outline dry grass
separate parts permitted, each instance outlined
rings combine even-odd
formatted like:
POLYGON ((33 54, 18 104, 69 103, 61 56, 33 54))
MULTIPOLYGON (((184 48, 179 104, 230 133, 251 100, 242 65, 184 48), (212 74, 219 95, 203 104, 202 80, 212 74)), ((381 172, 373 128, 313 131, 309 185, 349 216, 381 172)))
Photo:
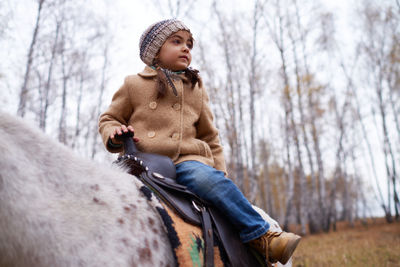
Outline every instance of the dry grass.
POLYGON ((302 239, 294 255, 293 262, 293 266, 315 267, 334 266, 369 266, 378 267, 382 266, 389 267, 400 266, 400 222, 388 224, 381 220, 375 220, 374 223, 371 222, 366 226, 359 224, 352 228, 346 227, 343 225, 339 225, 339 230, 335 232, 307 236, 302 239))

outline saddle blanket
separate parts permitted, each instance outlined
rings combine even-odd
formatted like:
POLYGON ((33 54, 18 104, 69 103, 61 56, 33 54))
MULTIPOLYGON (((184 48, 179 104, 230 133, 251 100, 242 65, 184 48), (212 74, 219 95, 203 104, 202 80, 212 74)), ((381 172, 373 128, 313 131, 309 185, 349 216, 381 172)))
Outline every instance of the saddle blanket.
MULTIPOLYGON (((186 222, 166 205, 162 202, 165 212, 159 212, 167 229, 169 239, 173 249, 174 256, 176 259, 178 266, 183 267, 189 266, 198 267, 204 266, 204 252, 205 248, 202 233, 202 229, 199 227, 186 222)), ((227 260, 223 258, 223 251, 220 251, 220 247, 214 243, 214 266, 219 267, 228 266, 223 262, 227 260)))
MULTIPOLYGON (((140 190, 144 195, 149 203, 159 214, 164 223, 165 229, 173 251, 174 257, 179 267, 204 267, 204 253, 205 247, 201 228, 186 222, 165 204, 161 201, 157 195, 145 185, 141 186, 140 190)), ((223 262, 227 262, 226 257, 224 260, 224 253, 215 243, 215 237, 214 240, 214 267, 220 267, 229 266, 223 262)))
MULTIPOLYGON (((203 236, 201 228, 186 222, 170 208, 160 200, 156 194, 145 185, 143 185, 140 189, 147 199, 150 205, 157 210, 164 223, 165 229, 173 250, 174 257, 179 267, 204 267, 204 252, 205 248, 203 236)), ((223 249, 217 238, 214 238, 214 267, 227 267, 230 265, 223 249)), ((270 225, 270 230, 278 232, 282 231, 278 223, 269 216, 264 211, 254 205, 253 207, 270 225)), ((277 266, 291 267, 292 263, 290 259, 287 264, 283 265, 277 263, 269 266, 277 266)))

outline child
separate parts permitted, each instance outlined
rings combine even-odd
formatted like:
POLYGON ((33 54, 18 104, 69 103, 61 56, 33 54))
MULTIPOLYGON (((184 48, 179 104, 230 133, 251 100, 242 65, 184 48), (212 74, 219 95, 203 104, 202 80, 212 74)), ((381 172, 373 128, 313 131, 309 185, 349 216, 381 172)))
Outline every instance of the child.
POLYGON ((268 231, 269 225, 252 207, 248 201, 232 181, 224 176, 227 174, 222 148, 219 141, 218 132, 213 123, 213 116, 209 106, 209 98, 203 86, 197 70, 189 68, 191 61, 191 51, 194 42, 191 32, 181 21, 171 19, 158 22, 150 26, 142 35, 140 41, 140 58, 147 65, 144 70, 136 75, 128 76, 123 85, 115 94, 107 111, 101 115, 99 123, 99 130, 106 148, 113 153, 122 151, 122 146, 114 137, 135 129, 135 140, 138 149, 144 152, 155 153, 165 155, 171 158, 176 166, 177 182, 186 186, 192 191, 205 200, 212 203, 221 210, 239 231, 241 240, 257 250, 271 262, 280 262, 284 264, 288 261, 301 238, 293 233, 279 233, 268 231))

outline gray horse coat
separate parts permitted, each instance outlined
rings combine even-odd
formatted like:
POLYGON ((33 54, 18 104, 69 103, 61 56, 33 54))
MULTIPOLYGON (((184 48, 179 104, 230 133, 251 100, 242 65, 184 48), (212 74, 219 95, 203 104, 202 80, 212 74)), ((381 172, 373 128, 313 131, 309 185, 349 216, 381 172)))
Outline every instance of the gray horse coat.
POLYGON ((0 112, 0 266, 16 266, 20 267, 47 266, 175 266, 169 242, 163 229, 162 223, 156 212, 139 191, 141 184, 130 175, 114 169, 109 166, 101 166, 74 154, 71 150, 47 137, 40 131, 27 126, 25 121, 0 112))

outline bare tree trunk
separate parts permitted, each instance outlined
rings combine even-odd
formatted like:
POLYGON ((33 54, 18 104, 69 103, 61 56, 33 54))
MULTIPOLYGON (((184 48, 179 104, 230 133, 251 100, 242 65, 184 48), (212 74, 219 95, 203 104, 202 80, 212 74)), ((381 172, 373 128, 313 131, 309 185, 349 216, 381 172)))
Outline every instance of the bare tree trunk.
MULTIPOLYGON (((326 197, 325 188, 325 178, 324 165, 321 152, 319 139, 320 139, 317 129, 316 122, 317 124, 316 108, 317 108, 313 100, 313 95, 316 95, 316 93, 313 94, 311 86, 312 76, 310 72, 308 62, 306 50, 306 34, 302 27, 299 12, 299 7, 296 0, 293 0, 296 16, 296 22, 300 37, 303 60, 305 72, 305 85, 308 91, 307 94, 307 99, 309 114, 309 122, 311 129, 311 133, 317 164, 318 173, 315 172, 312 158, 311 150, 309 147, 309 143, 305 126, 306 125, 303 114, 301 115, 302 121, 302 128, 304 136, 304 141, 308 157, 310 167, 312 182, 312 202, 318 204, 312 208, 314 214, 311 223, 314 225, 310 228, 310 232, 319 232, 321 228, 327 231, 325 223, 326 219, 326 205, 325 201, 326 197)), ((294 52, 296 52, 295 46, 293 48, 294 52)), ((301 100, 299 97, 299 104, 301 104, 301 100)), ((300 83, 298 79, 296 83, 300 83)), ((304 108, 300 108, 301 112, 304 108)))
POLYGON ((79 82, 79 87, 77 100, 76 115, 76 119, 74 135, 72 146, 72 148, 78 147, 78 139, 80 135, 81 130, 80 126, 81 114, 81 109, 83 93, 84 77, 84 75, 83 70, 81 70, 79 82))
POLYGON ((235 171, 236 177, 234 180, 243 193, 245 192, 244 183, 244 172, 243 159, 241 149, 240 135, 238 133, 239 130, 237 121, 238 119, 235 106, 235 96, 232 73, 234 72, 233 65, 231 62, 231 55, 229 47, 230 41, 227 35, 227 31, 225 28, 225 24, 223 19, 216 5, 216 2, 214 1, 212 6, 213 10, 217 17, 219 24, 222 36, 222 42, 224 53, 224 62, 226 65, 227 70, 226 85, 226 91, 229 94, 227 98, 228 107, 228 111, 230 120, 226 122, 226 128, 229 132, 231 129, 229 138, 231 138, 229 142, 231 146, 231 153, 235 171))
POLYGON ((106 80, 107 71, 109 62, 109 54, 108 56, 109 50, 109 46, 107 41, 106 40, 103 54, 104 62, 103 64, 101 78, 101 82, 99 95, 96 107, 95 108, 95 122, 93 129, 93 140, 92 146, 91 157, 92 159, 96 156, 98 144, 97 140, 98 136, 98 130, 97 132, 98 126, 97 122, 101 113, 101 109, 103 96, 107 81, 106 80))
MULTIPOLYGON (((351 225, 352 218, 352 214, 353 204, 354 200, 352 196, 354 195, 354 184, 355 174, 350 174, 349 171, 350 167, 347 165, 351 164, 355 165, 355 158, 354 156, 355 144, 357 144, 355 137, 356 133, 349 131, 354 131, 354 124, 349 124, 346 128, 347 133, 343 137, 343 143, 347 145, 346 149, 343 150, 341 163, 342 165, 342 173, 341 178, 342 181, 340 190, 342 194, 341 205, 342 211, 341 209, 342 214, 339 218, 343 221, 348 221, 351 225), (350 160, 348 160, 348 156, 350 156, 350 160)), ((358 188, 360 189, 362 188, 362 184, 360 183, 358 188)), ((356 170, 355 168, 352 169, 356 170)))
POLYGON ((355 101, 355 109, 357 116, 358 120, 360 124, 364 140, 367 146, 368 154, 370 162, 370 167, 372 168, 374 179, 375 177, 376 186, 379 194, 381 207, 382 207, 386 216, 388 213, 388 209, 385 204, 379 180, 376 169, 376 166, 373 154, 372 149, 368 136, 364 121, 360 110, 360 105, 357 94, 357 90, 355 90, 352 79, 352 75, 349 74, 344 64, 342 63, 341 62, 341 67, 344 74, 348 82, 352 94, 355 101))
MULTIPOLYGON (((304 171, 304 167, 302 158, 302 154, 300 146, 299 136, 294 116, 294 111, 291 93, 290 90, 290 86, 288 77, 286 77, 285 87, 284 98, 287 103, 288 107, 291 131, 293 138, 295 146, 297 159, 298 163, 298 168, 300 188, 300 208, 299 215, 301 227, 301 234, 306 235, 306 228, 308 213, 306 206, 307 204, 305 198, 308 194, 306 184, 306 179, 304 171)), ((282 48, 281 53, 281 58, 283 61, 285 57, 282 48)), ((283 38, 281 38, 281 43, 282 47, 284 46, 283 42, 283 38)), ((284 73, 285 76, 288 76, 288 73, 284 73)), ((282 23, 280 23, 280 27, 283 27, 282 23)), ((281 33, 284 32, 282 28, 281 33)))
POLYGON ((69 77, 69 73, 66 72, 66 65, 64 52, 63 51, 61 55, 62 65, 62 78, 63 84, 61 104, 61 111, 59 123, 58 136, 58 140, 62 143, 67 144, 66 120, 67 114, 66 104, 67 102, 67 85, 69 77))
MULTIPOLYGON (((397 194, 396 187, 396 167, 390 141, 388 132, 387 127, 386 115, 385 106, 383 102, 383 95, 382 97, 383 92, 381 74, 377 82, 376 91, 379 102, 379 109, 382 121, 383 138, 384 146, 385 163, 387 174, 388 179, 392 179, 394 203, 396 218, 400 217, 399 216, 399 212, 397 208, 396 201, 397 194), (391 163, 392 167, 391 171, 389 164, 390 159, 393 161, 391 163)), ((388 215, 391 216, 386 219, 390 222, 392 221, 391 214, 388 215)), ((390 193, 388 193, 389 202, 390 200, 390 193)), ((390 201, 388 207, 390 208, 390 201)))
POLYGON ((179 15, 180 5, 180 0, 177 0, 176 3, 176 7, 174 11, 173 5, 171 1, 172 0, 168 0, 168 5, 170 9, 170 13, 173 17, 177 17, 178 13, 179 15))
POLYGON ((304 171, 302 156, 300 145, 299 137, 296 124, 294 118, 294 113, 292 100, 289 89, 285 97, 287 97, 286 101, 288 101, 292 131, 294 141, 296 150, 296 154, 299 166, 299 170, 300 196, 300 212, 301 234, 306 235, 306 227, 308 215, 307 206, 307 202, 305 198, 308 194, 308 191, 306 185, 306 179, 304 171))
POLYGON ((250 67, 249 88, 250 104, 249 102, 250 114, 250 155, 248 167, 249 171, 250 188, 250 192, 249 196, 251 201, 254 201, 256 188, 255 183, 258 179, 257 178, 259 169, 257 155, 256 147, 255 124, 255 108, 256 102, 255 104, 256 85, 257 87, 256 75, 257 69, 256 60, 258 56, 257 51, 257 36, 259 20, 259 13, 263 11, 258 0, 255 0, 253 12, 252 43, 252 52, 250 60, 250 67))
POLYGON ((61 23, 60 21, 57 21, 55 34, 53 46, 52 48, 50 61, 47 76, 47 80, 44 89, 43 95, 44 101, 44 105, 41 107, 40 112, 40 117, 39 126, 44 132, 46 128, 47 112, 49 107, 50 101, 49 97, 50 89, 52 81, 53 67, 56 59, 59 34, 61 23))
MULTIPOLYGON (((324 164, 322 159, 322 155, 320 147, 320 138, 318 133, 315 119, 317 116, 311 115, 311 130, 314 147, 315 152, 316 156, 318 170, 317 181, 318 187, 317 191, 318 197, 318 206, 319 210, 318 214, 320 214, 320 225, 324 231, 328 231, 326 223, 326 196, 325 175, 324 164)), ((308 99, 310 109, 312 114, 315 112, 315 106, 310 95, 308 99)))
MULTIPOLYGON (((287 162, 289 170, 288 173, 288 200, 286 206, 286 214, 284 224, 284 229, 288 229, 289 220, 288 222, 289 215, 292 210, 293 202, 294 187, 293 170, 291 165, 290 148, 290 141, 289 136, 292 136, 295 142, 300 171, 300 184, 301 190, 305 188, 305 180, 301 158, 300 148, 298 141, 298 137, 293 115, 293 107, 290 94, 290 86, 285 55, 285 48, 283 36, 284 35, 283 30, 284 27, 279 0, 276 4, 279 23, 279 30, 278 35, 274 41, 279 51, 281 60, 281 64, 284 85, 283 98, 285 109, 285 126, 287 162)), ((306 234, 306 212, 301 205, 305 203, 302 200, 302 195, 307 192, 304 190, 300 196, 300 210, 297 212, 300 218, 301 228, 301 234, 306 234)))
POLYGON ((29 89, 28 88, 28 84, 30 76, 30 74, 33 62, 33 56, 37 39, 37 37, 40 27, 40 20, 42 8, 45 1, 43 0, 39 0, 38 2, 38 6, 36 20, 31 42, 29 48, 25 72, 23 82, 20 93, 19 98, 19 102, 17 114, 22 117, 26 116, 25 115, 29 89))
MULTIPOLYGON (((386 76, 387 83, 388 87, 388 96, 393 117, 396 128, 398 140, 398 144, 400 144, 400 121, 399 119, 400 109, 399 107, 396 111, 396 101, 394 95, 396 88, 396 83, 399 83, 400 79, 400 77, 396 77, 396 75, 400 76, 400 69, 396 70, 396 65, 395 67, 392 63, 389 67, 388 73, 386 76)), ((392 50, 391 54, 400 54, 400 46, 398 43, 392 50)), ((400 37, 399 40, 396 39, 397 42, 400 42, 400 37)), ((398 65, 397 68, 399 68, 398 65)))
POLYGON ((269 150, 265 141, 261 140, 260 143, 260 157, 263 159, 261 164, 262 168, 262 171, 258 178, 259 184, 258 183, 259 190, 261 197, 260 204, 263 209, 273 218, 277 218, 275 210, 273 208, 274 203, 272 195, 271 184, 270 172, 269 165, 270 154, 269 150))
MULTIPOLYGON (((320 227, 321 225, 318 221, 321 216, 318 212, 318 207, 317 209, 318 201, 316 191, 316 180, 314 168, 314 164, 312 159, 312 155, 309 146, 308 136, 306 128, 306 120, 304 112, 302 96, 301 79, 301 75, 299 70, 299 66, 295 39, 292 35, 291 31, 289 29, 289 36, 292 42, 292 47, 294 59, 295 68, 296 82, 297 102, 300 115, 300 128, 302 131, 304 147, 305 147, 311 173, 311 189, 309 193, 306 193, 307 198, 304 198, 305 204, 309 209, 310 211, 308 215, 309 219, 309 225, 310 233, 315 233, 320 231, 320 227)), ((299 29, 300 25, 297 26, 299 29)), ((302 163, 299 165, 302 166, 302 163)), ((303 171, 304 174, 304 170, 299 170, 303 171)), ((305 176, 303 179, 305 180, 305 176)), ((298 160, 302 161, 301 159, 298 160)), ((300 151, 300 149, 297 150, 300 151)))
MULTIPOLYGON (((366 38, 364 41, 360 41, 360 46, 365 53, 365 60, 367 64, 370 76, 374 79, 374 87, 378 100, 378 106, 381 123, 381 128, 382 132, 384 161, 387 175, 388 201, 386 217, 388 222, 392 222, 391 211, 391 199, 393 196, 396 219, 400 217, 399 212, 400 204, 398 199, 397 184, 398 175, 396 170, 398 162, 393 152, 393 147, 391 142, 389 130, 391 127, 391 121, 387 116, 386 105, 390 104, 390 93, 391 75, 397 75, 390 72, 393 68, 397 69, 398 63, 396 52, 394 52, 398 46, 398 34, 399 14, 393 12, 393 3, 382 5, 369 1, 363 8, 360 13, 366 38), (389 103, 386 100, 386 95, 389 95, 389 103), (385 91, 386 87, 388 91, 385 91)), ((375 114, 373 110, 373 115, 375 120, 375 114)), ((396 126, 396 118, 394 123, 396 126)))
POLYGON ((285 140, 286 148, 287 174, 287 187, 286 196, 287 194, 286 210, 284 220, 283 228, 285 231, 289 231, 290 216, 293 208, 294 196, 294 182, 293 169, 290 150, 290 136, 289 117, 287 105, 285 102, 285 140))
MULTIPOLYGON (((363 189, 362 187, 358 187, 357 185, 362 185, 361 177, 358 174, 359 166, 357 166, 357 160, 354 149, 352 149, 351 152, 351 157, 354 176, 351 181, 352 196, 351 201, 351 205, 349 211, 349 223, 352 228, 354 225, 354 220, 357 219, 358 214, 358 209, 359 197, 362 193, 363 189)), ((356 145, 357 141, 356 135, 352 135, 353 138, 352 143, 356 145)))
POLYGON ((193 10, 194 6, 194 4, 198 1, 194 0, 189 0, 185 1, 183 6, 181 0, 177 0, 174 2, 170 0, 167 1, 167 5, 165 9, 165 2, 158 0, 152 0, 153 4, 160 12, 163 17, 182 18, 183 18, 187 17, 189 12, 193 10), (168 10, 165 12, 163 11, 168 10))
POLYGON ((246 139, 246 133, 245 128, 246 130, 244 115, 243 100, 242 89, 239 80, 236 87, 237 94, 237 98, 234 105, 238 107, 239 118, 238 119, 237 125, 239 125, 239 129, 236 129, 237 135, 238 152, 240 155, 235 156, 240 158, 239 160, 241 168, 239 169, 243 174, 241 175, 244 184, 243 189, 243 193, 246 195, 250 202, 254 201, 256 195, 251 195, 252 185, 251 174, 253 170, 250 169, 248 147, 246 139))
POLYGON ((345 134, 345 128, 344 121, 345 115, 348 109, 349 101, 349 95, 350 94, 346 93, 345 100, 340 114, 337 106, 337 102, 336 97, 332 100, 334 104, 334 108, 336 117, 336 121, 339 132, 338 146, 336 152, 336 156, 335 171, 333 179, 330 190, 329 199, 329 203, 327 221, 328 219, 327 226, 329 230, 331 224, 333 224, 333 229, 336 230, 337 210, 336 203, 335 203, 337 191, 337 185, 339 181, 340 176, 344 174, 342 166, 345 160, 344 156, 343 142, 345 134))
MULTIPOLYGON (((211 103, 218 108, 215 113, 214 111, 215 120, 214 120, 217 127, 220 131, 222 129, 221 122, 222 121, 226 122, 229 121, 229 116, 225 110, 223 103, 226 98, 224 94, 222 97, 217 85, 215 84, 217 79, 215 76, 214 70, 211 69, 205 57, 205 48, 199 40, 198 46, 200 51, 200 59, 203 71, 205 72, 209 82, 207 88, 213 97, 210 99, 211 103)), ((213 108, 213 106, 210 107, 213 108)))

